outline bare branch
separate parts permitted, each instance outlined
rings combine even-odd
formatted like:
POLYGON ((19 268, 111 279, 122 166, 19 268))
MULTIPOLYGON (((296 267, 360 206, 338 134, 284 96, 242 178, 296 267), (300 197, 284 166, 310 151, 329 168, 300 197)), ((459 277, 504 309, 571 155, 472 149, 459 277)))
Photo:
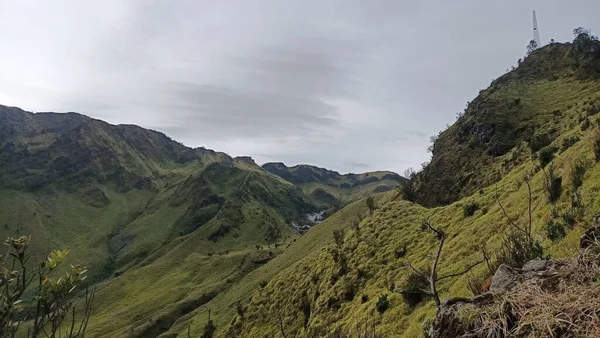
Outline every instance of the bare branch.
POLYGON ((456 277, 465 274, 475 267, 486 261, 485 258, 471 265, 466 269, 464 271, 452 274, 446 275, 442 277, 440 277, 435 281, 439 281, 447 278, 456 277))
POLYGON ((527 235, 527 230, 522 228, 518 226, 514 220, 508 215, 505 209, 500 200, 498 192, 498 186, 496 183, 496 198, 499 205, 504 215, 509 221, 512 226, 527 235))

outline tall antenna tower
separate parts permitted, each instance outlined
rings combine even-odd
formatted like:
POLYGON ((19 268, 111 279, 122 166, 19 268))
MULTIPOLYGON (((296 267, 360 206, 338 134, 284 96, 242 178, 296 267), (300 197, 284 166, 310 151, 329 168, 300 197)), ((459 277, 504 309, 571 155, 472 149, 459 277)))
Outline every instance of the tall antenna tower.
POLYGON ((533 10, 533 40, 535 41, 536 45, 536 47, 541 47, 541 43, 540 38, 538 26, 536 14, 535 10, 533 10))

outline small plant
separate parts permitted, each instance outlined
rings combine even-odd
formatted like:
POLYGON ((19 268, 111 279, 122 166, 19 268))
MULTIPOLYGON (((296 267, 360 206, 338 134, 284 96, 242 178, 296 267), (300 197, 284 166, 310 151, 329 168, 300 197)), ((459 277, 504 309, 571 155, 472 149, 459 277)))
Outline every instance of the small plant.
POLYGON ((404 257, 407 253, 407 246, 408 245, 404 244, 399 248, 397 248, 394 252, 394 254, 396 258, 400 258, 404 257))
POLYGON ((546 176, 545 185, 548 201, 549 203, 554 204, 558 201, 562 193, 562 177, 558 176, 554 167, 553 163, 550 163, 547 170, 544 170, 545 176, 546 176))
POLYGON ((571 184, 574 192, 575 191, 583 184, 583 179, 587 169, 589 166, 589 162, 584 159, 580 159, 582 158, 576 160, 571 169, 571 184))
POLYGON ((558 241, 566 236, 565 227, 563 223, 558 220, 552 219, 551 219, 546 222, 546 230, 547 236, 550 240, 554 242, 558 241))
POLYGON ((581 122, 580 126, 582 131, 588 130, 591 126, 590 120, 587 118, 586 118, 581 122))
POLYGON ((476 202, 470 201, 463 205, 463 214, 465 218, 473 216, 478 209, 479 211, 479 204, 476 202))
POLYGON ((361 302, 362 304, 366 303, 369 299, 368 295, 364 294, 361 297, 361 302))
POLYGON ((538 240, 517 231, 513 231, 504 235, 502 239, 502 246, 498 256, 498 264, 505 264, 517 268, 521 268, 524 264, 533 259, 544 259, 544 252, 541 244, 538 240))
POLYGON ((565 138, 562 144, 561 149, 563 151, 565 151, 580 141, 580 138, 576 136, 572 136, 572 137, 565 138))
POLYGON ((384 294, 380 296, 376 304, 376 308, 378 312, 382 314, 388 309, 390 304, 388 299, 387 294, 384 294))
POLYGON ((264 280, 260 281, 259 285, 261 288, 265 288, 267 286, 268 282, 264 280))
POLYGON ((215 326, 213 321, 210 317, 210 309, 208 312, 208 318, 207 322, 204 327, 204 331, 202 335, 201 334, 201 338, 212 338, 216 330, 216 326, 215 326))

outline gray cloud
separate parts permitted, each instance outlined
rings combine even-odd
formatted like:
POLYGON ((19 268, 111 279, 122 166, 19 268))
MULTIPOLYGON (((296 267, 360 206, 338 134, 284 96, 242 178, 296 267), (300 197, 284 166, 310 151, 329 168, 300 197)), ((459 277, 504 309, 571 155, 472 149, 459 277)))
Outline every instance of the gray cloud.
POLYGON ((35 111, 76 111, 114 123, 133 123, 160 130, 190 146, 203 146, 237 155, 253 155, 258 162, 283 161, 289 164, 310 163, 342 172, 381 169, 401 171, 409 166, 418 167, 430 157, 426 152, 430 137, 454 121, 455 114, 483 88, 523 56, 531 34, 531 9, 537 9, 542 40, 569 41, 573 27, 584 26, 598 33, 600 29, 595 13, 600 12, 600 3, 592 0, 570 1, 547 0, 484 2, 474 0, 422 2, 394 1, 243 1, 206 1, 110 0, 99 2, 64 0, 49 2, 0 0, 0 103, 35 111))

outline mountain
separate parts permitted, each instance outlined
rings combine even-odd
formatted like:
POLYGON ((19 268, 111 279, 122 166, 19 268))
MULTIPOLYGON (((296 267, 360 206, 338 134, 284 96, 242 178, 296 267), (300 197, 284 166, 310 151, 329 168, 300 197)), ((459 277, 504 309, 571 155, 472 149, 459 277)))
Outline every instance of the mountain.
MULTIPOLYGON (((155 131, 128 125, 113 125, 78 114, 30 113, 17 108, 0 106, 0 225, 0 236, 32 235, 32 257, 43 257, 50 249, 70 247, 69 264, 85 264, 91 272, 85 284, 96 286, 98 303, 89 322, 88 337, 177 337, 202 336, 213 323, 217 337, 415 337, 429 331, 441 308, 449 305, 421 292, 425 289, 439 297, 465 302, 473 294, 486 294, 494 272, 520 268, 528 259, 571 258, 578 254, 581 235, 588 232, 600 210, 600 45, 591 39, 582 42, 579 37, 571 44, 551 44, 533 51, 512 70, 481 91, 454 124, 440 134, 432 146, 432 162, 408 180, 388 171, 344 175, 308 165, 288 167, 281 163, 268 163, 260 167, 250 157, 235 157, 203 148, 190 149, 155 131), (327 208, 330 216, 315 226, 306 218, 327 208), (424 275, 435 278, 434 284, 426 281, 424 275)), ((475 327, 481 317, 465 311, 464 329, 475 327)), ((496 304, 517 303, 500 295, 496 304)), ((434 333, 446 329, 437 321, 434 333)))
POLYGON ((158 132, 131 125, 113 125, 75 113, 30 113, 14 107, 0 106, 0 209, 1 237, 32 235, 31 249, 34 256, 43 256, 52 249, 70 247, 72 262, 86 265, 90 271, 87 285, 98 284, 98 297, 110 300, 101 304, 90 324, 91 336, 156 336, 170 329, 175 321, 233 287, 249 273, 274 258, 301 236, 297 229, 313 225, 306 216, 336 204, 337 200, 325 201, 306 196, 301 188, 261 168, 249 157, 232 157, 204 148, 189 148, 158 132))
MULTIPOLYGON (((302 258, 276 275, 237 306, 239 310, 219 337, 262 337, 266 336, 333 337, 390 337, 418 337, 429 331, 438 310, 432 298, 421 293, 422 288, 429 290, 429 284, 408 266, 429 275, 435 251, 440 247, 440 236, 428 230, 424 224, 430 224, 444 233, 443 249, 439 260, 437 290, 441 298, 466 297, 486 291, 497 266, 501 264, 514 265, 520 254, 533 258, 564 258, 578 256, 580 237, 600 212, 600 55, 594 48, 579 49, 576 41, 572 44, 554 43, 534 51, 519 63, 518 67, 497 79, 474 99, 453 125, 441 133, 434 143, 432 161, 408 182, 416 191, 416 203, 405 200, 395 190, 378 197, 373 214, 365 214, 337 228, 314 227, 304 236, 330 231, 328 244, 314 248, 302 258), (531 223, 531 235, 521 234, 518 229, 531 223), (482 258, 482 247, 491 256, 488 266, 482 258), (525 246, 515 252, 512 248, 519 243, 525 246)), ((188 321, 194 332, 201 333, 207 315, 204 311, 188 321)), ((311 173, 298 179, 318 180, 314 176, 331 179, 329 175, 311 173)), ((297 179, 280 165, 281 176, 289 180, 297 179)), ((478 315, 458 319, 476 326, 478 315)), ((538 306, 545 316, 552 316, 551 308, 538 306)), ((529 293, 530 301, 536 303, 536 294, 529 293)), ((274 261, 261 268, 269 269, 274 261)))
POLYGON ((263 164, 262 168, 269 172, 282 178, 285 180, 298 186, 317 203, 324 206, 338 205, 343 205, 356 200, 370 195, 376 193, 384 192, 396 189, 405 178, 395 173, 388 171, 380 171, 355 174, 351 173, 343 175, 335 171, 308 165, 299 165, 288 167, 282 163, 275 162, 263 164))

